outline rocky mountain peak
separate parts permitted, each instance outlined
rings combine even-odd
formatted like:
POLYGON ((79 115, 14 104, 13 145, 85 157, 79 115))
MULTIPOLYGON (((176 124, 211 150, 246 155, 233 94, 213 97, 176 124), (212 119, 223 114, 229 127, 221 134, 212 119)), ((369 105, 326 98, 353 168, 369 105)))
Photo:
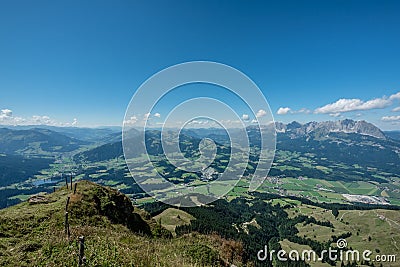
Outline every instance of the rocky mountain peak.
POLYGON ((356 133, 371 136, 382 139, 386 139, 385 135, 379 128, 374 125, 363 120, 359 121, 355 121, 350 119, 345 119, 343 120, 331 121, 315 122, 315 121, 304 124, 299 124, 301 123, 295 121, 288 124, 286 124, 279 122, 275 124, 277 132, 286 133, 291 133, 297 135, 306 135, 316 131, 322 132, 327 134, 333 132, 356 133))

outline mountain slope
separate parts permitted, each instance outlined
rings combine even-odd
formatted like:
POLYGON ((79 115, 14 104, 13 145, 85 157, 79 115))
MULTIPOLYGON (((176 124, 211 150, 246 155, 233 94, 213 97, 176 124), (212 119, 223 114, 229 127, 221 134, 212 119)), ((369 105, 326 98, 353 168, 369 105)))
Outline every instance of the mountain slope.
MULTIPOLYGON (((172 209, 163 203, 150 203, 144 206, 148 212, 132 206, 129 198, 115 190, 85 181, 79 181, 76 194, 64 187, 51 194, 33 196, 29 201, 0 211, 0 266, 77 266, 79 248, 76 241, 79 236, 85 236, 85 248, 86 266, 233 266, 273 266, 309 266, 302 262, 285 262, 281 264, 275 261, 273 265, 268 261, 260 262, 256 259, 257 251, 267 245, 278 250, 289 242, 308 246, 318 253, 327 245, 334 244, 338 238, 345 237, 359 250, 365 249, 378 248, 384 253, 398 253, 398 248, 392 245, 392 237, 399 238, 398 226, 391 224, 400 217, 399 210, 373 209, 379 207, 321 203, 317 205, 310 201, 294 198, 283 198, 276 195, 255 193, 229 201, 220 199, 211 205, 192 208, 172 209), (70 201, 67 209, 71 235, 69 240, 64 231, 65 202, 69 195, 70 201), (161 226, 171 227, 170 231, 177 233, 175 238, 161 226), (378 215, 388 219, 383 222, 378 215), (363 241, 369 237, 370 242, 363 241)), ((341 262, 329 262, 336 265, 341 262)))
POLYGON ((7 128, 13 130, 30 130, 39 128, 48 130, 62 134, 66 136, 88 142, 103 142, 109 140, 111 135, 112 136, 121 132, 121 127, 112 127, 114 126, 97 128, 73 127, 61 127, 45 125, 29 125, 17 126, 3 125, 2 127, 7 128))
MULTIPOLYGON (((294 177, 302 176, 337 181, 373 181, 381 183, 390 181, 378 175, 377 171, 400 176, 400 142, 390 138, 386 138, 380 130, 371 124, 362 121, 358 122, 347 120, 335 122, 324 122, 320 123, 312 122, 303 125, 294 121, 288 125, 277 123, 277 151, 274 163, 270 173, 271 176, 294 177), (309 163, 292 161, 288 163, 282 156, 285 152, 298 153, 309 163), (347 170, 336 166, 350 166, 347 170), (332 169, 336 165, 335 171, 325 171, 332 169), (354 166, 358 166, 362 169, 356 170, 354 166), (287 167, 281 165, 291 165, 287 167)), ((108 160, 123 156, 122 145, 120 141, 95 148, 76 155, 75 160, 85 160, 93 162, 108 160)), ((190 157, 196 154, 197 148, 201 137, 211 136, 212 132, 206 129, 198 130, 187 130, 181 137, 182 149, 190 157)), ((149 131, 146 143, 151 155, 158 155, 162 154, 159 131, 149 131)), ((251 146, 258 147, 260 143, 259 127, 248 127, 247 132, 251 146)), ((214 132, 221 143, 227 144, 226 138, 222 132, 214 132)), ((133 146, 131 149, 139 156, 145 152, 133 146)), ((229 148, 221 159, 228 160, 229 148)), ((132 144, 144 141, 137 135, 137 140, 133 140, 132 144)), ((261 131, 269 131, 271 127, 263 127, 261 131)))
MULTIPOLYGON (((151 155, 162 155, 164 150, 163 149, 161 141, 161 132, 157 130, 148 130, 145 134, 146 150, 143 149, 144 136, 139 134, 131 136, 128 142, 130 143, 129 149, 132 150, 129 155, 138 156, 147 152, 151 155)), ((84 160, 92 162, 109 160, 123 156, 123 149, 121 140, 116 142, 111 142, 79 153, 74 156, 74 159, 78 161, 84 160)), ((180 134, 179 144, 182 152, 186 154, 186 156, 193 157, 199 156, 199 146, 201 139, 196 136, 192 136, 185 134, 180 134)), ((165 144, 169 144, 168 142, 170 137, 169 132, 166 132, 164 138, 165 144)), ((218 149, 222 149, 221 145, 217 144, 218 149)))
POLYGON ((66 152, 70 152, 79 148, 88 143, 74 138, 72 138, 60 133, 45 129, 37 128, 26 130, 13 130, 6 128, 0 128, 0 153, 12 154, 35 155, 66 152))
POLYGON ((53 163, 53 159, 43 158, 25 158, 21 156, 17 155, 0 155, 0 187, 5 186, 12 185, 10 184, 21 182, 31 177, 36 174, 41 170, 49 167, 49 164, 53 163))
POLYGON ((386 131, 385 134, 387 136, 390 138, 397 140, 400 140, 400 131, 386 131))
MULTIPOLYGON (((381 182, 388 182, 370 171, 374 169, 399 175, 400 157, 400 142, 386 137, 380 129, 369 123, 362 121, 342 120, 344 121, 311 122, 304 124, 293 122, 288 124, 276 123, 277 135, 277 151, 274 162, 286 165, 290 165, 290 169, 277 166, 271 169, 270 175, 275 176, 297 177, 302 176, 319 178, 336 181, 360 180, 381 182), (280 156, 286 151, 300 154, 308 163, 313 162, 312 166, 304 162, 295 162, 292 160, 289 162, 280 156), (358 172, 349 173, 349 171, 343 171, 337 167, 342 165, 351 166, 360 166, 362 173, 358 172), (335 166, 335 171, 328 172, 317 169, 315 166, 322 166, 328 168, 335 166)), ((248 134, 253 138, 255 145, 259 140, 258 129, 253 127, 248 127, 248 134)))
POLYGON ((309 122, 305 124, 301 124, 295 121, 288 124, 276 123, 276 128, 277 132, 290 134, 297 137, 301 136, 305 136, 310 134, 317 133, 324 135, 331 133, 337 132, 346 133, 354 133, 371 136, 377 138, 386 139, 385 134, 377 127, 372 124, 365 121, 355 121, 348 119, 343 120, 334 121, 314 122, 309 122))
POLYGON ((53 193, 34 198, 39 202, 34 204, 25 202, 12 207, 0 210, 0 266, 78 266, 78 245, 76 241, 79 236, 85 236, 85 248, 86 266, 222 266, 225 259, 220 250, 224 239, 203 235, 187 235, 177 238, 171 239, 171 234, 163 228, 144 211, 133 207, 128 197, 115 190, 97 185, 86 181, 82 181, 77 183, 77 193, 73 194, 71 190, 63 188, 53 193), (71 237, 67 239, 64 229, 64 215, 67 196, 71 196, 68 208, 71 237))
POLYGON ((302 136, 294 137, 289 133, 282 133, 278 135, 277 149, 295 152, 299 152, 303 154, 311 154, 324 165, 322 159, 335 163, 342 163, 350 165, 358 164, 365 169, 370 168, 376 168, 385 171, 400 174, 398 167, 400 164, 400 143, 398 142, 376 138, 370 136, 353 133, 348 133, 334 132, 322 136, 317 133, 312 134, 308 136, 302 136))

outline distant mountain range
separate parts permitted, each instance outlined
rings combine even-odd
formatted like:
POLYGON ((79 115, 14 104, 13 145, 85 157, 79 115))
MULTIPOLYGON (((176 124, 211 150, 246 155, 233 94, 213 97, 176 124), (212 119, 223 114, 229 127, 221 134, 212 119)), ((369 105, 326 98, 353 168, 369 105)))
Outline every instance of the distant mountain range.
MULTIPOLYGON (((95 145, 117 143, 121 141, 121 128, 117 127, 91 128, 40 126, 0 126, 0 153, 13 154, 23 154, 39 148, 46 152, 70 152, 82 146, 90 144, 95 145)), ((346 119, 345 120, 316 122, 315 121, 302 124, 296 121, 286 124, 279 122, 275 122, 275 127, 278 134, 278 138, 282 134, 293 139, 301 137, 312 137, 316 139, 323 139, 334 133, 356 134, 373 137, 383 140, 400 140, 400 131, 394 131, 384 132, 374 125, 365 121, 357 121, 346 119)), ((224 129, 214 128, 201 128, 199 129, 182 129, 181 134, 199 139, 208 138, 225 145, 229 141, 229 137, 224 129)), ((254 133, 258 131, 258 127, 254 126, 250 126, 246 129, 251 139, 254 133)), ((262 126, 261 129, 265 131, 269 131, 273 128, 269 126, 262 126)), ((115 151, 121 151, 119 147, 115 151)), ((160 132, 157 130, 153 129, 152 131, 160 132)))
MULTIPOLYGON (((393 138, 393 134, 388 136, 374 125, 364 121, 340 120, 342 121, 313 122, 302 124, 294 122, 288 124, 276 123, 277 133, 277 151, 289 151, 304 154, 312 154, 319 159, 327 159, 321 161, 322 166, 327 162, 340 162, 352 165, 357 164, 364 167, 376 167, 388 172, 398 173, 398 166, 400 166, 400 141, 393 138)), ((210 138, 220 145, 229 146, 229 136, 222 129, 189 129, 181 132, 181 140, 182 144, 191 144, 189 150, 197 150, 197 145, 202 138, 210 138)), ((78 161, 83 160, 94 162, 108 160, 120 157, 123 157, 123 152, 121 140, 108 143, 82 152, 75 155, 74 159, 78 161)), ((146 138, 146 146, 150 150, 150 154, 162 154, 162 147, 160 147, 160 132, 156 130, 151 130, 148 138, 146 138)), ((260 135, 258 127, 251 126, 247 128, 250 145, 256 148, 260 146, 260 135)), ((270 131, 272 127, 267 126, 260 129, 263 131, 270 131)), ((133 146, 138 155, 146 152, 139 150, 133 146)), ((143 142, 143 138, 137 138, 137 142, 143 142)), ((281 174, 289 175, 286 171, 281 174)), ((299 169, 307 169, 303 167, 299 169)))
POLYGON ((44 129, 63 134, 69 137, 81 140, 82 141, 92 142, 107 141, 116 136, 120 135, 122 128, 117 126, 108 126, 92 128, 82 127, 63 127, 44 125, 24 125, 20 126, 4 125, 0 125, 0 128, 6 128, 12 130, 25 130, 44 129))
POLYGON ((41 128, 37 128, 22 130, 13 130, 6 128, 0 128, 0 153, 9 154, 32 155, 41 155, 45 154, 69 152, 73 151, 84 145, 89 143, 76 138, 74 138, 61 133, 46 129, 41 128))
MULTIPOLYGON (((278 133, 289 133, 298 136, 302 135, 303 136, 313 133, 326 134, 334 132, 353 133, 371 136, 382 139, 390 138, 395 139, 400 139, 400 131, 383 131, 374 125, 363 120, 359 121, 355 121, 350 119, 346 119, 342 120, 317 122, 314 121, 302 124, 295 121, 287 124, 280 122, 275 122, 275 128, 278 133)), ((0 128, 6 128, 12 130, 31 130, 44 129, 63 134, 63 135, 83 141, 92 142, 105 142, 118 141, 121 137, 121 127, 113 126, 107 126, 95 128, 75 127, 61 127, 42 125, 14 126, 6 125, 0 125, 0 128)), ((205 128, 201 128, 197 129, 183 129, 182 132, 186 135, 199 138, 210 137, 214 137, 221 138, 221 136, 227 137, 226 133, 223 129, 217 128, 213 128, 209 129, 205 128)), ((271 128, 267 126, 262 126, 262 128, 271 128)), ((254 128, 254 126, 249 126, 248 128, 254 128)), ((162 130, 160 129, 152 129, 155 130, 162 130)))
POLYGON ((372 124, 365 121, 356 121, 348 119, 343 120, 334 121, 314 122, 310 122, 303 124, 295 121, 288 124, 278 122, 274 125, 276 125, 276 129, 278 133, 284 133, 291 134, 294 136, 304 136, 308 135, 312 133, 316 133, 324 135, 331 133, 337 132, 348 133, 354 133, 371 136, 382 139, 386 139, 385 134, 377 127, 372 124))
MULTIPOLYGON (((284 123, 275 123, 277 132, 276 139, 276 151, 273 165, 269 173, 270 177, 308 177, 334 181, 360 181, 389 184, 400 177, 400 132, 384 132, 372 124, 364 121, 341 120, 339 121, 313 122, 302 124, 298 122, 284 123)), ((50 172, 57 172, 60 165, 71 162, 86 169, 81 170, 85 178, 96 177, 101 173, 96 167, 113 166, 117 162, 124 164, 124 157, 120 130, 109 128, 84 128, 68 127, 32 128, 16 127, 0 128, 0 187, 21 183, 39 174, 41 170, 57 165, 50 172)), ((180 147, 186 157, 195 160, 200 157, 199 144, 203 138, 211 138, 217 145, 218 156, 215 161, 215 169, 222 169, 229 160, 231 139, 238 140, 239 129, 233 129, 230 139, 225 130, 214 128, 189 129, 181 130, 180 147)), ((157 157, 159 168, 176 177, 182 177, 177 168, 172 169, 163 158, 163 148, 161 144, 161 131, 154 129, 146 131, 145 143, 149 154, 157 157)), ((250 125, 247 129, 251 151, 248 173, 256 167, 260 144, 260 128, 250 125)), ((128 147, 138 159, 146 152, 143 148, 143 135, 133 128, 130 137, 132 146, 128 147)), ((274 128, 273 124, 260 127, 262 131, 271 133, 274 128)), ((116 177, 116 171, 112 170, 109 177, 116 177)), ((126 169, 125 164, 120 170, 122 174, 126 169)), ((392 188, 392 194, 396 194, 397 188, 392 188)), ((18 195, 18 190, 9 194, 18 195)), ((132 188, 130 193, 137 193, 132 188)), ((7 198, 4 205, 9 205, 7 198)))

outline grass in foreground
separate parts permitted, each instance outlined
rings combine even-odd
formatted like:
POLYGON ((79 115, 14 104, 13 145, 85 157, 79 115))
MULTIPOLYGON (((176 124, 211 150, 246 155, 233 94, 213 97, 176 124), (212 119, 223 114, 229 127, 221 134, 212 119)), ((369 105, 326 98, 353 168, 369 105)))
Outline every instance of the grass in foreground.
MULTIPOLYGON (((117 191, 85 181, 80 181, 76 195, 64 187, 52 194, 44 195, 44 202, 32 205, 26 202, 17 205, 0 211, 0 266, 78 266, 78 249, 77 238, 81 235, 85 236, 85 246, 86 266, 219 266, 225 264, 224 256, 227 242, 219 237, 199 235, 194 233, 177 238, 172 238, 170 233, 160 225, 144 211, 133 207, 129 199, 117 191), (68 207, 71 237, 67 238, 64 230, 65 206, 68 195, 71 201, 68 207)), ((183 220, 189 219, 186 215, 181 214, 183 220)))

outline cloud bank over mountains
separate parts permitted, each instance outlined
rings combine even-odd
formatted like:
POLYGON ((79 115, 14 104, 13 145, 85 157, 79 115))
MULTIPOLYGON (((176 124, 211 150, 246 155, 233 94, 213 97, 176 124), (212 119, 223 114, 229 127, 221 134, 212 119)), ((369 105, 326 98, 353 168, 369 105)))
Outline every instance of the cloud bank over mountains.
POLYGON ((34 115, 31 117, 23 118, 25 117, 15 116, 13 115, 13 111, 9 109, 4 109, 0 110, 0 125, 42 125, 59 126, 64 127, 73 126, 77 126, 78 122, 78 121, 75 117, 72 122, 60 122, 53 119, 48 116, 43 115, 45 116, 34 115))
MULTIPOLYGON (((317 108, 312 111, 313 114, 328 114, 333 117, 339 117, 343 113, 358 111, 364 111, 376 109, 382 109, 387 108, 393 105, 400 100, 400 92, 395 93, 389 96, 390 97, 385 96, 365 101, 356 98, 354 99, 348 99, 344 98, 337 100, 337 101, 317 108)), ((282 115, 298 113, 311 113, 311 111, 304 108, 297 111, 292 110, 290 107, 281 107, 275 112, 279 115, 282 115)), ((400 121, 400 116, 384 116, 380 119, 383 121, 400 121)), ((400 106, 392 109, 392 112, 396 112, 400 111, 400 106)))

